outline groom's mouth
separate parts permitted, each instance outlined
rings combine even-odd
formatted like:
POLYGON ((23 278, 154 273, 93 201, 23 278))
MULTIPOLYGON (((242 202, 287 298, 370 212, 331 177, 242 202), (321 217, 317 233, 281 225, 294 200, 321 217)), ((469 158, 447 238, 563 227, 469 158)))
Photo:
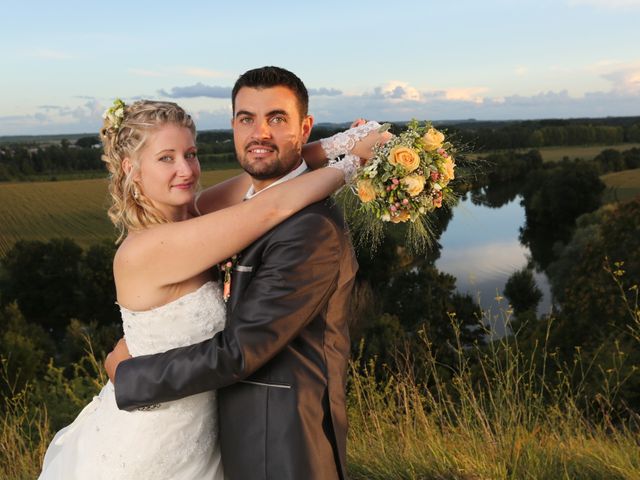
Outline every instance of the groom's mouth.
POLYGON ((258 144, 254 143, 247 146, 246 148, 246 152, 251 155, 256 157, 260 157, 267 156, 277 151, 277 147, 272 144, 258 144))

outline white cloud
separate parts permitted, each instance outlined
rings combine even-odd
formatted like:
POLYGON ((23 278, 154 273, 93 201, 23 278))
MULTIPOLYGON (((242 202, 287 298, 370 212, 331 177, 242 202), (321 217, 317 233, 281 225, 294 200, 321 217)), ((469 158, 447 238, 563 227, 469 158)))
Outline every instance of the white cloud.
POLYGON ((193 117, 199 130, 204 130, 212 128, 230 128, 230 120, 232 116, 231 106, 229 105, 228 107, 215 109, 216 110, 200 110, 193 112, 189 112, 193 117))
POLYGON ((517 66, 514 71, 515 75, 521 77, 525 76, 528 72, 529 70, 527 67, 523 66, 517 66))
POLYGON ((611 83, 612 91, 623 94, 625 93, 636 94, 640 94, 640 62, 619 62, 611 60, 607 60, 596 63, 588 69, 599 75, 611 83))
POLYGON ((483 103, 483 97, 481 94, 488 92, 488 88, 484 87, 470 87, 468 88, 454 88, 445 90, 445 98, 448 100, 460 100, 467 101, 475 103, 483 103))
POLYGON ((90 99, 83 104, 75 107, 52 105, 42 105, 36 113, 27 115, 0 117, 0 135, 21 135, 78 133, 93 132, 97 133, 102 124, 102 114, 105 108, 97 99, 90 99))
POLYGON ((420 92, 415 88, 409 85, 407 82, 392 80, 382 87, 376 90, 382 95, 387 98, 397 101, 406 100, 415 101, 419 101, 421 98, 420 92))
POLYGON ((343 91, 333 88, 319 87, 321 88, 310 88, 309 87, 308 92, 310 96, 316 95, 331 96, 337 96, 342 95, 343 91))
MULTIPOLYGON (((176 99, 185 98, 207 97, 210 98, 230 100, 232 88, 228 87, 207 85, 200 82, 193 85, 181 87, 173 87, 168 91, 164 89, 159 90, 158 94, 162 96, 176 99)), ((332 88, 321 87, 319 88, 308 88, 309 95, 314 96, 338 96, 342 95, 342 91, 332 88)))
POLYGON ((195 77, 214 78, 218 78, 228 76, 222 72, 212 70, 204 68, 196 67, 184 67, 181 72, 185 75, 195 77))
MULTIPOLYGON (((499 97, 486 96, 487 89, 481 86, 441 90, 419 90, 403 82, 392 82, 361 93, 340 93, 335 89, 323 87, 311 90, 310 109, 317 122, 347 122, 359 117, 370 118, 382 121, 404 121, 414 118, 425 120, 460 120, 474 118, 480 120, 493 120, 625 116, 639 115, 640 109, 640 69, 633 65, 611 62, 602 64, 597 72, 611 82, 611 89, 589 92, 581 96, 572 96, 568 90, 540 92, 534 95, 510 95, 499 97)), ((88 98, 78 106, 42 105, 34 115, 0 117, 0 135, 91 132, 99 129, 104 106, 98 99, 88 98)), ((229 128, 231 87, 211 86, 197 83, 190 86, 161 90, 160 95, 176 99, 194 114, 199 130, 214 128, 229 128), (211 98, 212 106, 202 109, 202 98, 211 98), (221 101, 225 101, 224 108, 220 108, 221 101)))
MULTIPOLYGON (((473 118, 488 120, 618 116, 637 115, 640 110, 640 93, 629 90, 614 89, 607 91, 591 92, 581 96, 571 96, 568 90, 541 92, 532 96, 515 95, 496 97, 482 96, 487 91, 482 87, 471 87, 464 89, 419 91, 419 100, 403 97, 402 91, 390 92, 381 86, 369 93, 345 95, 334 98, 320 97, 311 99, 310 109, 314 114, 317 121, 344 122, 360 116, 379 120, 400 121, 414 118, 436 120, 457 120, 473 118)), ((631 84, 637 77, 629 76, 626 81, 631 84)))
POLYGON ((206 85, 200 82, 193 85, 182 87, 172 87, 170 92, 163 89, 157 91, 159 95, 175 99, 182 98, 207 97, 212 98, 230 99, 231 95, 231 87, 214 86, 206 85))

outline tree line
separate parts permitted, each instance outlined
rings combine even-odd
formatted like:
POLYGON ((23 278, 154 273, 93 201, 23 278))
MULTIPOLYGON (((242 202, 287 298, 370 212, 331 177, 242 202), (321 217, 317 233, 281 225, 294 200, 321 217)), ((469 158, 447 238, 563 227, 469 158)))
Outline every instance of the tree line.
MULTIPOLYGON (((621 118, 488 122, 461 122, 438 126, 446 129, 460 141, 476 152, 510 149, 532 149, 551 146, 590 145, 607 145, 640 142, 640 118, 636 117, 621 118)), ((74 172, 105 172, 101 159, 101 148, 98 136, 86 136, 78 139, 73 143, 66 139, 47 145, 40 143, 5 143, 0 146, 0 181, 20 181, 48 175, 54 179, 56 175, 74 172)), ((201 131, 198 135, 199 157, 204 169, 210 169, 233 165, 235 160, 232 130, 201 131)), ((331 135, 347 127, 342 125, 320 125, 313 129, 310 141, 331 135)), ((396 131, 403 127, 404 123, 393 124, 396 131)))

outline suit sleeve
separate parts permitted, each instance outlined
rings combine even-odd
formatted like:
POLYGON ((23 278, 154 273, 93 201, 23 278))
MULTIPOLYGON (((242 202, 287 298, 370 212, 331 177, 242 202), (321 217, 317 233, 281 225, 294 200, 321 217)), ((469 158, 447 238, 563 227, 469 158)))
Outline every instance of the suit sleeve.
POLYGON ((339 262, 343 245, 338 227, 326 217, 316 213, 306 212, 289 220, 286 225, 273 233, 273 238, 263 254, 263 261, 229 320, 227 327, 210 339, 194 345, 178 348, 159 354, 136 357, 123 362, 118 366, 115 378, 116 400, 119 408, 129 410, 176 399, 229 385, 245 378, 266 363, 292 340, 308 322, 324 309, 336 287, 339 273, 339 262))

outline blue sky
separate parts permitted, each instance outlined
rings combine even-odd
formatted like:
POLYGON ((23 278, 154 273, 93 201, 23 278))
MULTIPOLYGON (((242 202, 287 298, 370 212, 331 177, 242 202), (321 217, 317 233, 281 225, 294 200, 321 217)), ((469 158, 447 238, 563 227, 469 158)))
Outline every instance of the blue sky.
POLYGON ((230 114, 229 91, 237 76, 248 69, 269 64, 286 67, 300 76, 312 93, 310 109, 318 122, 343 122, 361 116, 382 120, 431 119, 527 119, 640 115, 640 0, 539 0, 363 1, 285 2, 248 0, 235 2, 194 1, 178 2, 136 0, 99 2, 22 0, 1 6, 3 23, 0 33, 0 135, 95 132, 99 127, 101 114, 116 96, 128 101, 138 98, 172 99, 187 108, 196 118, 199 129, 229 127, 230 114))

